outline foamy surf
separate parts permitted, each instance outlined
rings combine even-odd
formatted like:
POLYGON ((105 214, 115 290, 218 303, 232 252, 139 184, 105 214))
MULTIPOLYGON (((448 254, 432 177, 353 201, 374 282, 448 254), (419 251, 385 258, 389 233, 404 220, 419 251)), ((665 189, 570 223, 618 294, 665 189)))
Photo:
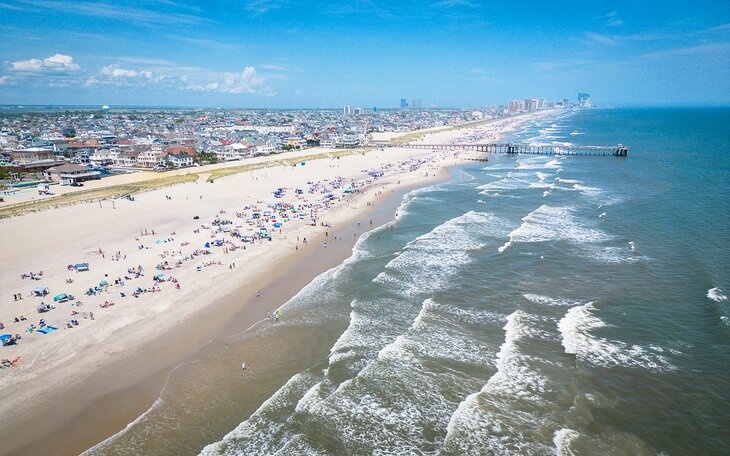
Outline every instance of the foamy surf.
POLYGON ((598 336, 594 333, 608 325, 596 315, 598 311, 592 301, 583 305, 569 309, 565 315, 558 323, 558 328, 562 336, 562 343, 566 353, 574 355, 580 360, 592 365, 606 367, 625 367, 642 368, 659 371, 677 369, 662 352, 655 347, 644 347, 637 345, 631 345, 621 341, 613 340, 598 336))
POLYGON ((713 287, 713 288, 708 289, 706 296, 709 299, 715 302, 719 303, 728 300, 727 296, 723 294, 721 290, 717 287, 713 287))

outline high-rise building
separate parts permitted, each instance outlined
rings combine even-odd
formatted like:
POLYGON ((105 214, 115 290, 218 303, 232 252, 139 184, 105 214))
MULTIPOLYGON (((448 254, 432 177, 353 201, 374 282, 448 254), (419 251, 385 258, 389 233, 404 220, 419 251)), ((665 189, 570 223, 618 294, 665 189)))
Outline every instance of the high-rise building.
POLYGON ((523 100, 513 100, 509 102, 508 109, 509 113, 514 114, 525 110, 525 101, 523 100))
POLYGON ((413 109, 421 109, 421 99, 411 99, 410 107, 413 109))
POLYGON ((346 116, 348 116, 352 114, 352 109, 350 105, 345 105, 343 109, 343 114, 346 116))
POLYGON ((590 99, 590 95, 587 93, 580 93, 579 91, 578 96, 578 105, 581 107, 591 107, 592 103, 590 99))
POLYGON ((530 111, 535 111, 539 109, 539 103, 538 99, 532 98, 533 99, 527 98, 524 101, 524 110, 529 112, 530 111))
POLYGON ((400 101, 400 108, 403 109, 408 108, 408 104, 407 99, 403 98, 401 98, 400 101))
POLYGON ((361 115, 362 113, 362 108, 358 108, 360 107, 354 109, 354 115, 361 115))

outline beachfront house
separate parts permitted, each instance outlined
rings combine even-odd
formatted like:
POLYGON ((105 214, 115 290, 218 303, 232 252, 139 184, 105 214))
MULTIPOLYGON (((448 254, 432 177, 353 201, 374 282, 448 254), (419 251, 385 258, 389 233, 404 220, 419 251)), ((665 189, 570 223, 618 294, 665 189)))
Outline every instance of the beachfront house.
POLYGON ((272 141, 263 142, 257 143, 255 155, 268 155, 275 152, 277 148, 277 144, 272 141))
POLYGON ((10 153, 11 160, 20 164, 38 161, 49 160, 53 160, 55 154, 53 148, 41 147, 29 147, 27 148, 18 148, 10 153))
POLYGON ((336 142, 336 147, 341 148, 354 148, 359 146, 360 142, 357 136, 353 134, 345 134, 338 138, 336 142))
POLYGON ((90 170, 86 166, 69 163, 52 167, 44 171, 44 176, 47 180, 65 185, 84 181, 92 179, 98 179, 100 172, 90 170))
POLYGON ((166 160, 169 163, 174 167, 179 168, 193 166, 193 156, 183 153, 175 155, 173 154, 167 155, 166 160))
POLYGON ((157 149, 152 149, 141 152, 138 156, 137 159, 137 165, 144 167, 153 168, 161 166, 164 166, 165 160, 167 155, 164 151, 157 149))
POLYGON ((89 163, 90 163, 96 166, 106 166, 113 165, 119 153, 117 150, 100 149, 96 151, 96 152, 89 156, 89 163))
POLYGON ((325 138, 320 140, 320 146, 324 148, 335 148, 335 141, 329 138, 325 138))
POLYGON ((134 150, 125 150, 119 152, 117 156, 114 160, 114 166, 125 167, 132 167, 137 166, 138 161, 137 160, 140 151, 134 150))

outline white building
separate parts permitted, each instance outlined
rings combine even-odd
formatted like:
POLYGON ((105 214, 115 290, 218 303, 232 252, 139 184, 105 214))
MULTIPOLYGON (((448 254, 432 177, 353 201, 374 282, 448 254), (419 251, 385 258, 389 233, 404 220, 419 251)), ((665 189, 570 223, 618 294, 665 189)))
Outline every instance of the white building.
POLYGON ((137 164, 141 166, 146 167, 152 168, 160 166, 164 166, 165 162, 165 158, 167 154, 161 150, 149 150, 140 153, 137 158, 137 164))
POLYGON ((193 156, 183 153, 175 155, 171 154, 166 157, 166 161, 170 163, 175 167, 179 168, 193 166, 193 156))
POLYGON ((115 164, 115 162, 119 155, 119 152, 115 150, 103 149, 99 149, 95 152, 89 156, 89 162, 96 166, 107 166, 115 164))

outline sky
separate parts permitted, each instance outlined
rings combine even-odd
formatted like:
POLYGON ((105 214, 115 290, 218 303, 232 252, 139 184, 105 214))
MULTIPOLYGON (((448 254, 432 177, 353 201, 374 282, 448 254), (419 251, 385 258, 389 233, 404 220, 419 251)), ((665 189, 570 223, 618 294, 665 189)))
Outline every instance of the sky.
POLYGON ((336 0, 74 0, 0 0, 0 104, 47 104, 278 108, 397 107, 401 98, 422 100, 423 106, 462 108, 504 104, 515 98, 575 99, 578 91, 587 92, 598 106, 653 105, 730 105, 730 4, 728 0, 604 1, 583 0, 546 2, 454 0, 336 0))

